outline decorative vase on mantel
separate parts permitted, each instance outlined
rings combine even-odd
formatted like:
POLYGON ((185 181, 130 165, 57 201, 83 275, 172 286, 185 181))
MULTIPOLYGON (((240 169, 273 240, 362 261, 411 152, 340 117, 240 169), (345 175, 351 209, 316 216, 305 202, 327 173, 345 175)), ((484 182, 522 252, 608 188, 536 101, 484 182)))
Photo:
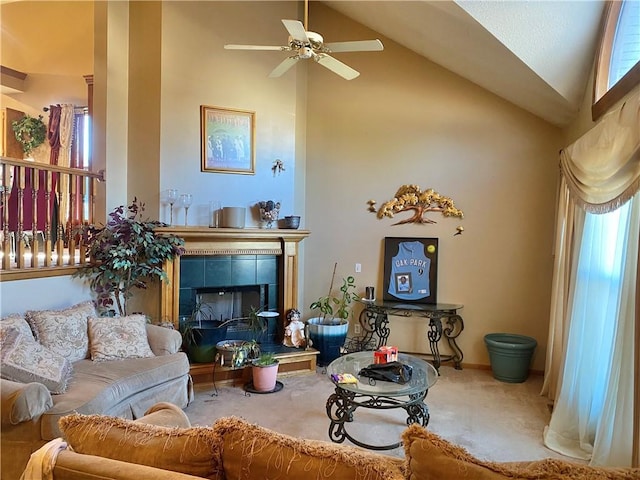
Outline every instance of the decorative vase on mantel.
POLYGON ((267 201, 261 201, 258 203, 260 215, 260 219, 265 229, 266 228, 273 228, 273 224, 278 220, 279 211, 280 207, 280 202, 274 202, 272 199, 267 201))

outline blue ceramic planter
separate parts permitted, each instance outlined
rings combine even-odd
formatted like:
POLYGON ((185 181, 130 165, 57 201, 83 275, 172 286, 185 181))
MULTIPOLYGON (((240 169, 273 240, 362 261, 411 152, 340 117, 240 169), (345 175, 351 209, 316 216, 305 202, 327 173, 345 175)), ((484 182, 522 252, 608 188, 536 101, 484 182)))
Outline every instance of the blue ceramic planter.
POLYGON ((329 364, 340 356, 340 350, 345 342, 349 325, 348 321, 343 319, 332 319, 323 323, 323 319, 320 316, 306 320, 309 327, 309 336, 312 342, 312 347, 316 349, 320 352, 317 358, 318 365, 325 366, 329 364))

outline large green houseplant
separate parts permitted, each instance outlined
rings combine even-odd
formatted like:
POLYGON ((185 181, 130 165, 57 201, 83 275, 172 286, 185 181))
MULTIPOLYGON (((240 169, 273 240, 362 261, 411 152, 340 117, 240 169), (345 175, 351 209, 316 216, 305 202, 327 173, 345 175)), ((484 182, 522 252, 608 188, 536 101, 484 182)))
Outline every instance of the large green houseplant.
POLYGON ((156 221, 142 219, 144 205, 135 198, 129 207, 119 206, 110 214, 106 225, 102 226, 87 225, 82 228, 83 241, 86 246, 90 261, 79 269, 73 276, 88 278, 90 286, 97 298, 98 308, 109 315, 127 315, 127 300, 132 297, 134 289, 147 289, 149 280, 156 279, 169 281, 163 267, 164 262, 180 255, 183 251, 184 240, 174 235, 157 233, 156 228, 167 224, 156 221))
POLYGON ((334 293, 333 288, 337 264, 335 264, 328 294, 320 297, 310 305, 311 309, 321 312, 316 316, 307 320, 309 335, 314 348, 318 349, 320 353, 317 360, 319 365, 324 366, 329 364, 339 356, 348 332, 352 303, 357 297, 353 291, 356 287, 354 277, 350 276, 343 278, 339 293, 334 293))

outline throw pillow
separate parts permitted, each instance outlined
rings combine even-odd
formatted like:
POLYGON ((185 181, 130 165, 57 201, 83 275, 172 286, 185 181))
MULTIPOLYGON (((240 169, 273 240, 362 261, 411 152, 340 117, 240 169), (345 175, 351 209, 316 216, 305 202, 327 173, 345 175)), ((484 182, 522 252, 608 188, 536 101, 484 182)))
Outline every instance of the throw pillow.
POLYGON ((22 333, 27 337, 33 339, 33 333, 31 330, 31 328, 23 316, 18 314, 14 314, 3 318, 0 321, 0 329, 12 328, 16 329, 22 333))
POLYGON ((528 462, 511 462, 507 463, 487 462, 476 459, 463 448, 453 444, 428 431, 415 423, 405 430, 402 437, 406 460, 405 466, 407 478, 414 480, 502 480, 506 479, 535 480, 630 480, 639 478, 640 469, 608 468, 594 467, 553 459, 528 462))
POLYGON ((142 358, 154 356, 147 339, 146 320, 144 315, 132 315, 124 317, 108 317, 88 318, 88 329, 91 359, 95 361, 103 361, 130 358, 142 358))
POLYGON ((72 414, 61 418, 58 423, 65 439, 75 452, 88 455, 94 455, 115 460, 149 466, 215 480, 222 480, 224 476, 221 461, 221 439, 210 427, 195 427, 185 428, 156 426, 108 416, 72 414))
POLYGON ((300 439, 274 432, 236 417, 223 417, 215 422, 213 428, 223 439, 222 459, 226 480, 284 478, 325 478, 371 480, 385 480, 404 479, 400 462, 367 452, 353 447, 333 444, 326 442, 300 439))
POLYGON ((18 330, 6 328, 0 330, 0 374, 2 378, 16 382, 27 383, 35 382, 43 384, 51 393, 56 394, 65 393, 72 370, 72 366, 67 359, 50 351, 35 341, 32 337, 28 337, 18 330))
POLYGON ((26 318, 29 323, 37 341, 50 350, 63 356, 71 362, 87 358, 89 353, 89 346, 87 330, 87 321, 88 317, 96 316, 95 307, 91 301, 86 301, 62 310, 26 311, 26 318))

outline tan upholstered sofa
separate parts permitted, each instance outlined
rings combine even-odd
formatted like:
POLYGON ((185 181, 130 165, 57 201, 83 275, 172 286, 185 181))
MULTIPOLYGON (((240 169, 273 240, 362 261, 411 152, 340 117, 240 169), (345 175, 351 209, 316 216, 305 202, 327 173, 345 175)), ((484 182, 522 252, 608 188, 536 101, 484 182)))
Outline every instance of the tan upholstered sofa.
MULTIPOLYGON (((154 479, 191 480, 204 478, 217 480, 266 479, 308 480, 329 478, 339 480, 498 480, 513 479, 560 480, 628 480, 640 478, 640 469, 600 469, 553 460, 513 464, 504 464, 479 461, 460 448, 416 425, 409 427, 403 434, 405 459, 373 453, 355 447, 319 441, 300 439, 277 433, 235 417, 224 417, 216 420, 212 427, 189 426, 189 421, 180 409, 167 403, 151 408, 148 415, 136 421, 94 415, 90 416, 74 414, 59 420, 64 440, 68 445, 58 455, 53 466, 53 480, 125 480, 154 479)), ((31 460, 25 479, 32 478, 41 472, 41 465, 50 464, 60 444, 46 445, 39 453, 38 462, 31 460)))
POLYGON ((148 324, 144 318, 128 317, 118 320, 84 318, 95 311, 89 302, 60 311, 31 312, 37 323, 28 323, 20 316, 5 318, 0 322, 2 367, 2 378, 0 382, 0 433, 1 463, 0 478, 8 480, 19 478, 27 463, 32 452, 61 435, 57 420, 72 413, 99 414, 131 419, 139 418, 152 406, 158 402, 166 401, 185 408, 193 397, 188 358, 180 350, 182 339, 178 331, 148 324), (57 323, 74 317, 64 325, 78 321, 79 330, 91 323, 87 342, 79 342, 82 332, 59 329, 54 334, 72 336, 64 341, 56 340, 65 348, 74 343, 75 347, 58 353, 41 347, 41 343, 53 340, 52 333, 41 329, 39 341, 30 336, 29 329, 50 322, 57 323), (42 369, 23 372, 22 366, 42 369), (125 345, 119 345, 132 336, 137 337, 125 345), (127 348, 137 343, 137 349, 127 348), (52 367, 58 361, 58 367, 52 367))

